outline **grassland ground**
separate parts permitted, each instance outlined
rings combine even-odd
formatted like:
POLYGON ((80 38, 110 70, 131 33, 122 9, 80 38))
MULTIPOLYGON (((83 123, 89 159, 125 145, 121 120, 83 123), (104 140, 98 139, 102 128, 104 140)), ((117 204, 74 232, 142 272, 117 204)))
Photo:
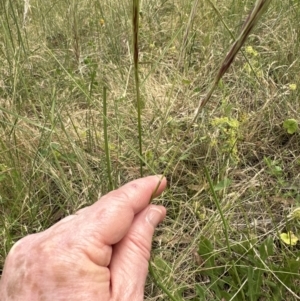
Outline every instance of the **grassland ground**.
MULTIPOLYGON (((212 83, 219 66, 252 7, 253 1, 217 1, 217 13, 210 1, 143 0, 140 7, 139 42, 139 66, 144 174, 166 174, 170 188, 154 203, 166 205, 168 216, 154 237, 150 276, 146 286, 145 300, 300 300, 300 249, 297 240, 300 236, 300 133, 297 127, 300 117, 300 5, 298 0, 273 0, 210 100, 189 131, 188 126, 193 119, 198 104, 212 83), (295 132, 291 135, 283 125, 286 120, 294 120, 295 132), (284 243, 282 233, 288 236, 284 243)), ((113 188, 140 176, 136 92, 134 78, 132 36, 132 1, 70 1, 3 0, 0 7, 0 272, 6 256, 13 243, 27 234, 42 231, 65 216, 95 201, 110 189, 108 169, 110 163, 113 188), (107 121, 109 161, 105 152, 103 113, 103 87, 107 87, 107 121)))

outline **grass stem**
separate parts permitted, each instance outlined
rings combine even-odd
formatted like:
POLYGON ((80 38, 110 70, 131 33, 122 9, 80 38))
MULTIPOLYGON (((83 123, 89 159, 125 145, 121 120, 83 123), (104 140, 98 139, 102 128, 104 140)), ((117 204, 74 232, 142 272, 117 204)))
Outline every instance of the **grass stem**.
POLYGON ((109 191, 113 190, 114 188, 112 179, 111 164, 109 147, 109 143, 107 127, 107 88, 105 87, 103 87, 103 126, 104 134, 105 150, 106 164, 107 168, 107 172, 109 184, 109 191))
MULTIPOLYGON (((143 157, 142 144, 142 129, 141 114, 142 106, 140 96, 139 75, 139 47, 138 43, 139 27, 139 0, 133 0, 133 40, 134 72, 135 83, 136 95, 137 110, 138 116, 137 114, 138 124, 138 131, 139 149, 140 157, 143 157)), ((143 162, 140 158, 140 172, 141 178, 143 175, 143 162)))

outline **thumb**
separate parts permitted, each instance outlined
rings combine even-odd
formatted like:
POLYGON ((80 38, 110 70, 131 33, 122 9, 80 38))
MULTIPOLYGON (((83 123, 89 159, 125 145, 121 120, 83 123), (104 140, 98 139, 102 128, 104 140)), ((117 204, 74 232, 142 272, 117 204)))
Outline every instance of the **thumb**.
POLYGON ((166 209, 162 206, 150 205, 137 215, 136 215, 128 232, 120 242, 113 247, 113 252, 110 265, 111 277, 111 285, 113 300, 143 300, 145 283, 148 272, 148 264, 150 257, 152 238, 156 227, 164 218, 166 214, 166 209))

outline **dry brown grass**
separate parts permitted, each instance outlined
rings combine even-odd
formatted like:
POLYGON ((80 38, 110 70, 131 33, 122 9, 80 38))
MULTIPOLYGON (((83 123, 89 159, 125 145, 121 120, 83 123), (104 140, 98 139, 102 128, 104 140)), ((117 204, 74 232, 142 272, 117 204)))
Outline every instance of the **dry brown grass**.
MULTIPOLYGON (((144 174, 163 173, 174 156, 174 160, 166 173, 169 183, 169 190, 155 202, 165 205, 169 209, 166 221, 161 225, 154 240, 153 260, 155 272, 161 284, 178 300, 197 300, 196 284, 206 289, 206 300, 221 300, 213 288, 210 276, 205 275, 206 266, 197 250, 204 237, 211 241, 216 259, 215 274, 220 284, 227 282, 221 289, 230 294, 239 281, 243 283, 248 276, 239 270, 237 279, 232 273, 236 266, 261 267, 259 259, 251 261, 249 243, 242 255, 235 249, 246 241, 252 242, 256 251, 266 238, 272 239, 275 253, 266 259, 261 289, 265 294, 254 300, 297 300, 297 277, 287 282, 294 293, 288 292, 270 271, 286 267, 290 259, 300 257, 299 246, 291 247, 280 244, 278 232, 290 229, 299 236, 298 222, 287 223, 287 216, 300 203, 300 134, 288 135, 281 125, 286 118, 299 119, 300 106, 299 95, 299 29, 300 7, 297 1, 284 2, 273 0, 269 11, 261 20, 246 44, 252 46, 257 55, 243 49, 256 75, 249 68, 243 54, 239 54, 195 123, 188 129, 199 103, 212 83, 218 69, 233 40, 208 2, 200 3, 197 10, 193 9, 193 4, 180 1, 143 1, 139 39, 143 146, 145 157, 144 174), (232 254, 228 252, 223 223, 203 168, 208 168, 214 186, 229 178, 231 183, 216 192, 226 222, 232 254), (217 269, 226 265, 226 274, 219 274, 217 269), (297 90, 290 90, 289 84, 297 84, 297 90), (282 289, 284 297, 270 283, 282 289)), ((0 192, 1 267, 9 248, 19 238, 48 227, 62 217, 94 201, 108 190, 102 120, 102 85, 108 86, 109 146, 115 187, 139 176, 138 137, 132 58, 131 5, 113 1, 96 1, 47 3, 31 0, 25 26, 22 30, 24 1, 11 2, 16 14, 15 20, 11 14, 11 8, 5 8, 0 16, 3 26, 0 39, 0 192), (21 44, 16 23, 20 26, 21 44)), ((251 7, 250 1, 230 3, 222 0, 217 7, 224 21, 232 32, 237 35, 251 7)), ((166 296, 150 278, 146 288, 146 300, 168 300, 166 296)), ((239 294, 234 300, 244 300, 239 294)), ((250 300, 246 292, 243 298, 250 300)))

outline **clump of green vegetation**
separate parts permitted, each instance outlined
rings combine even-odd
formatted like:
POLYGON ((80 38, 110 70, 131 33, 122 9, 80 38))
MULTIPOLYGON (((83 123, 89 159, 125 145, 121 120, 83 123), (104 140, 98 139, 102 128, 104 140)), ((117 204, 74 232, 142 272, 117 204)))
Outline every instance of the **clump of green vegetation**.
POLYGON ((143 1, 135 8, 139 10, 138 36, 135 42, 138 47, 138 60, 134 61, 132 3, 119 1, 37 1, 5 0, 0 3, 0 171, 0 268, 12 244, 27 234, 42 231, 65 216, 97 200, 99 196, 141 175, 165 173, 170 185, 164 195, 154 201, 167 207, 168 215, 153 241, 153 256, 144 300, 300 300, 299 258, 300 156, 299 114, 300 46, 300 3, 294 0, 286 2, 273 0, 226 73, 220 67, 252 8, 253 1, 218 1, 216 5, 209 1, 143 1), (207 90, 212 92, 207 102, 207 90))
POLYGON ((287 132, 289 134, 293 134, 295 133, 299 130, 298 123, 295 119, 286 119, 283 123, 283 127, 287 132))

